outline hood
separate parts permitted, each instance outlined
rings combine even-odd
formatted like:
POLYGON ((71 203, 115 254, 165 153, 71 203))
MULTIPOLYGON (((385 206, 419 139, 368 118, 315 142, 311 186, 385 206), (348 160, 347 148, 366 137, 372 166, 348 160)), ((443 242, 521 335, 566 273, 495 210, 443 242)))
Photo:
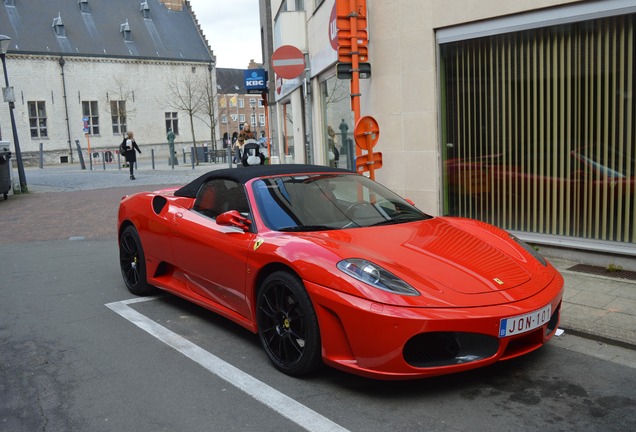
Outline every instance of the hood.
POLYGON ((420 298, 412 297, 406 300, 408 304, 420 303, 429 306, 481 306, 489 304, 500 304, 523 299, 535 294, 546 286, 552 278, 551 272, 523 251, 505 232, 489 225, 472 221, 448 218, 434 218, 427 221, 394 225, 305 234, 307 241, 311 236, 314 243, 321 237, 320 243, 342 258, 362 258, 371 261, 389 271, 421 292, 420 298))

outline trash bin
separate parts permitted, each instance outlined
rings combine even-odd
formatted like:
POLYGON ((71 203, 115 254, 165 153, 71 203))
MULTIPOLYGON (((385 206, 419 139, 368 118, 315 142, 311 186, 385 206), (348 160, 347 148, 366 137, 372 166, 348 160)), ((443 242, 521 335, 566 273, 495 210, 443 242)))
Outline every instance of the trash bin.
POLYGON ((199 153, 197 155, 200 161, 207 162, 205 163, 209 162, 209 151, 208 147, 201 147, 203 148, 198 148, 199 153))
POLYGON ((209 151, 208 147, 197 147, 197 156, 198 162, 209 162, 209 151))
POLYGON ((11 152, 6 149, 0 149, 0 194, 2 194, 5 200, 8 198, 8 193, 11 189, 12 186, 11 181, 11 165, 10 160, 11 156, 11 152))

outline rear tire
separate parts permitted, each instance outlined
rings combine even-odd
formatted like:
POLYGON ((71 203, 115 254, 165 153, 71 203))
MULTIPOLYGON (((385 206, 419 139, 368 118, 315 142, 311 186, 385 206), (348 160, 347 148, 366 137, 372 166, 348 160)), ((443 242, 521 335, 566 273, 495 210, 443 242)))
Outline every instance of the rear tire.
POLYGON ((145 257, 140 238, 136 229, 132 226, 128 226, 123 231, 119 239, 120 268, 125 283, 129 291, 133 294, 141 296, 151 295, 156 292, 156 288, 148 284, 147 281, 145 257))
POLYGON ((321 342, 318 321, 312 303, 301 281, 297 276, 284 271, 278 271, 268 276, 260 287, 257 298, 257 321, 259 337, 268 357, 277 369, 288 375, 298 377, 312 373, 322 365, 321 342))

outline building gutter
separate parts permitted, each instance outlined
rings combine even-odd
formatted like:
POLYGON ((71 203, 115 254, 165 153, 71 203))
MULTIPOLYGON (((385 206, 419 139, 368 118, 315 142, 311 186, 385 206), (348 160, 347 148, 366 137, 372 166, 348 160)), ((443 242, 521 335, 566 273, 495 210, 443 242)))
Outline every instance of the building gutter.
POLYGON ((73 163, 73 156, 71 140, 70 125, 68 111, 67 93, 66 88, 64 68, 65 62, 64 57, 60 55, 58 62, 61 68, 61 73, 63 88, 63 95, 65 111, 65 117, 67 132, 67 136, 70 158, 70 163, 73 163))

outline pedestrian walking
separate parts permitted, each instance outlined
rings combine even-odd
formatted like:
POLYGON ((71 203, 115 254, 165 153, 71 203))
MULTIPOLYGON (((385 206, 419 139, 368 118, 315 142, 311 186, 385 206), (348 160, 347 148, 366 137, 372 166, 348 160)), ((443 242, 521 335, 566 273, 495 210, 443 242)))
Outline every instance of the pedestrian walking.
POLYGON ((135 151, 141 154, 141 151, 138 146, 134 138, 134 134, 132 131, 128 131, 126 136, 123 140, 120 146, 120 150, 129 165, 130 175, 130 180, 135 180, 134 171, 134 166, 136 162, 136 155, 135 151))

